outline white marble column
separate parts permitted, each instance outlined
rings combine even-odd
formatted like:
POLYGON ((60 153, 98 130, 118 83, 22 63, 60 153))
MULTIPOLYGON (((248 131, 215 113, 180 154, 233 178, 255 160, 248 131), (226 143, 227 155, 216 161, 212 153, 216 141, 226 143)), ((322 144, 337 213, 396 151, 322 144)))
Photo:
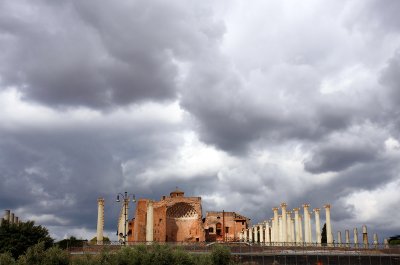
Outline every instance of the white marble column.
POLYGON ((350 245, 350 237, 349 230, 345 230, 345 242, 346 240, 345 244, 346 242, 346 247, 349 247, 350 245))
POLYGON ((249 230, 245 229, 244 228, 243 235, 244 242, 247 242, 247 235, 248 231, 249 230))
POLYGON ((253 231, 252 227, 249 227, 249 242, 252 243, 253 243, 253 231))
POLYGON ((282 224, 282 242, 286 243, 287 241, 287 214, 286 210, 287 204, 283 202, 280 206, 281 206, 282 224))
POLYGON ((364 225, 362 226, 363 238, 363 244, 364 248, 368 248, 369 246, 369 242, 368 238, 367 229, 366 225, 364 225))
POLYGON ((271 243, 276 242, 275 237, 274 239, 275 234, 274 236, 275 228, 275 223, 274 218, 270 218, 270 241, 271 243))
POLYGON ((146 242, 153 242, 154 240, 154 215, 153 202, 151 201, 149 201, 147 205, 146 222, 146 242))
POLYGON ((97 203, 98 203, 98 207, 97 226, 97 231, 96 235, 97 241, 97 245, 102 245, 103 243, 103 239, 104 221, 104 198, 98 198, 97 203))
POLYGON ((327 244, 328 246, 332 246, 333 242, 332 233, 331 219, 330 214, 330 208, 331 208, 330 204, 329 204, 324 205, 324 206, 326 213, 326 228, 327 240, 327 244))
POLYGON ((270 223, 267 223, 266 230, 266 241, 268 245, 270 245, 272 241, 272 229, 270 223))
POLYGON ((5 221, 10 222, 10 215, 11 211, 9 210, 5 210, 4 220, 7 220, 5 221))
POLYGON ((353 235, 354 239, 353 237, 354 243, 354 247, 357 248, 358 248, 358 232, 357 228, 354 228, 354 229, 353 233, 354 231, 354 237, 353 235))
POLYGON ((257 230, 258 226, 256 225, 253 226, 254 236, 254 242, 257 243, 258 243, 258 228, 257 230))
POLYGON ((338 247, 342 247, 342 240, 341 231, 338 231, 337 234, 337 241, 338 247))
MULTIPOLYGON (((296 242, 295 237, 295 219, 293 218, 290 219, 291 233, 291 242, 294 243, 295 243, 296 242)), ((296 244, 292 244, 294 245, 296 244)))
POLYGON ((376 249, 378 246, 378 236, 375 232, 373 235, 373 243, 376 249))
POLYGON ((311 239, 309 237, 309 204, 303 204, 302 207, 303 205, 304 222, 304 242, 307 244, 311 243, 311 239))
MULTIPOLYGON (((278 242, 282 243, 283 241, 283 234, 282 217, 280 214, 278 217, 279 234, 279 240, 278 242)), ((282 245, 281 243, 280 245, 282 245)))
POLYGON ((274 230, 273 232, 274 242, 277 243, 275 242, 280 242, 279 239, 279 226, 278 209, 279 208, 275 207, 272 209, 274 214, 273 221, 274 230))
POLYGON ((320 210, 319 208, 315 208, 313 209, 315 216, 315 224, 316 238, 316 242, 319 247, 321 244, 321 234, 320 217, 320 210))
POLYGON ((263 244, 264 242, 264 225, 260 224, 258 226, 258 230, 260 234, 260 243, 263 244))
POLYGON ((286 218, 287 221, 286 224, 287 233, 286 242, 291 242, 291 222, 290 224, 291 216, 291 212, 289 211, 287 211, 286 218))
POLYGON ((295 240, 296 244, 299 243, 300 243, 300 236, 299 219, 299 208, 295 208, 293 209, 294 213, 295 229, 295 240))
POLYGON ((309 240, 310 245, 312 242, 312 231, 311 218, 311 214, 308 210, 308 224, 309 240))
POLYGON ((303 229, 303 223, 302 219, 303 219, 302 215, 299 215, 299 240, 301 241, 299 241, 303 246, 304 242, 303 229))

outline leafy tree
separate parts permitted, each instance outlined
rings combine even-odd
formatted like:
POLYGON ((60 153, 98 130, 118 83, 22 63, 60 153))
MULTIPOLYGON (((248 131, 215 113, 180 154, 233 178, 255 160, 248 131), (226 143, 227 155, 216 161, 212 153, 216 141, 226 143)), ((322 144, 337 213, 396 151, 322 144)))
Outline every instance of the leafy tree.
POLYGON ((15 261, 11 254, 12 253, 7 252, 5 253, 1 253, 0 256, 0 265, 14 265, 15 263, 15 261))
MULTIPOLYGON (((91 244, 97 244, 97 237, 93 237, 90 241, 91 244)), ((111 240, 107 237, 103 237, 103 242, 105 243, 109 243, 110 241, 111 240)))
POLYGON ((230 264, 231 260, 231 253, 229 248, 228 248, 217 244, 213 246, 213 249, 211 255, 212 263, 215 265, 226 265, 230 264))
POLYGON ((327 243, 327 236, 326 227, 326 223, 324 223, 324 225, 322 229, 321 236, 321 243, 322 245, 326 245, 327 243))
POLYGON ((83 247, 87 240, 79 239, 73 236, 72 236, 68 239, 64 239, 56 243, 57 246, 62 249, 67 249, 71 247, 83 247))
POLYGON ((17 224, 11 224, 6 221, 0 226, 0 253, 9 252, 15 258, 25 253, 28 248, 42 241, 44 249, 50 248, 53 244, 53 239, 49 235, 48 230, 40 225, 36 225, 33 221, 22 222, 17 224))

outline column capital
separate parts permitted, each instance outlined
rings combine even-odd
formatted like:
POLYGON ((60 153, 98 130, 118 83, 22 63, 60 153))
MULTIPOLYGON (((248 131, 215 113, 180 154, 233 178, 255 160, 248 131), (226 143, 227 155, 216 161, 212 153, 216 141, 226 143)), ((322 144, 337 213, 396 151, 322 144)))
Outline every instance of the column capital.
POLYGON ((294 208, 293 211, 296 212, 297 210, 297 212, 301 209, 299 208, 294 208))
POLYGON ((320 208, 315 208, 314 207, 313 212, 318 213, 320 212, 320 208))
POLYGON ((292 211, 288 210, 286 213, 290 215, 291 213, 292 215, 292 211))
POLYGON ((274 211, 278 211, 280 209, 277 207, 273 207, 272 210, 274 211))
POLYGON ((284 202, 283 202, 280 204, 281 208, 284 208, 288 205, 284 202))
POLYGON ((306 203, 305 203, 302 205, 303 208, 307 208, 311 205, 306 203))
POLYGON ((329 204, 325 204, 323 207, 326 209, 330 209, 331 207, 331 205, 329 204))

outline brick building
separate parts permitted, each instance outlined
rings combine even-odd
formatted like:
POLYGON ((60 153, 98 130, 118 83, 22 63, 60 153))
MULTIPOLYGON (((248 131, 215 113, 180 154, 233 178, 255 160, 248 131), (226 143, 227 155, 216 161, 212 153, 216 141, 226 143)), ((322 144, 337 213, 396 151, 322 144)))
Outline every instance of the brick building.
POLYGON ((202 219, 202 212, 201 197, 185 197, 183 191, 177 189, 169 194, 171 196, 163 196, 160 201, 153 201, 149 199, 139 199, 136 206, 135 217, 128 223, 128 241, 143 242, 192 242, 215 241, 231 241, 238 240, 238 234, 249 226, 249 219, 233 212, 206 212, 206 218, 202 219))

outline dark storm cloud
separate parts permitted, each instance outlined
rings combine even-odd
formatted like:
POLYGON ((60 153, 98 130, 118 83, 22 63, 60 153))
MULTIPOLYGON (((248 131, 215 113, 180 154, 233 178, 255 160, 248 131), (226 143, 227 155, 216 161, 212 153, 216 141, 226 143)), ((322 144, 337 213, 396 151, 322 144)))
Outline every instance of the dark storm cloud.
POLYGON ((105 1, 67 1, 59 4, 40 1, 33 3, 28 1, 10 2, 2 1, 0 11, 0 30, 1 34, 0 43, 2 50, 0 72, 2 87, 13 86, 22 91, 27 100, 34 100, 50 106, 86 106, 99 109, 126 105, 147 100, 170 100, 176 97, 177 66, 173 61, 176 57, 185 58, 197 53, 203 39, 219 37, 220 26, 211 24, 207 13, 200 14, 190 10, 190 5, 173 2, 169 3, 140 1, 123 1, 118 5, 105 1))

